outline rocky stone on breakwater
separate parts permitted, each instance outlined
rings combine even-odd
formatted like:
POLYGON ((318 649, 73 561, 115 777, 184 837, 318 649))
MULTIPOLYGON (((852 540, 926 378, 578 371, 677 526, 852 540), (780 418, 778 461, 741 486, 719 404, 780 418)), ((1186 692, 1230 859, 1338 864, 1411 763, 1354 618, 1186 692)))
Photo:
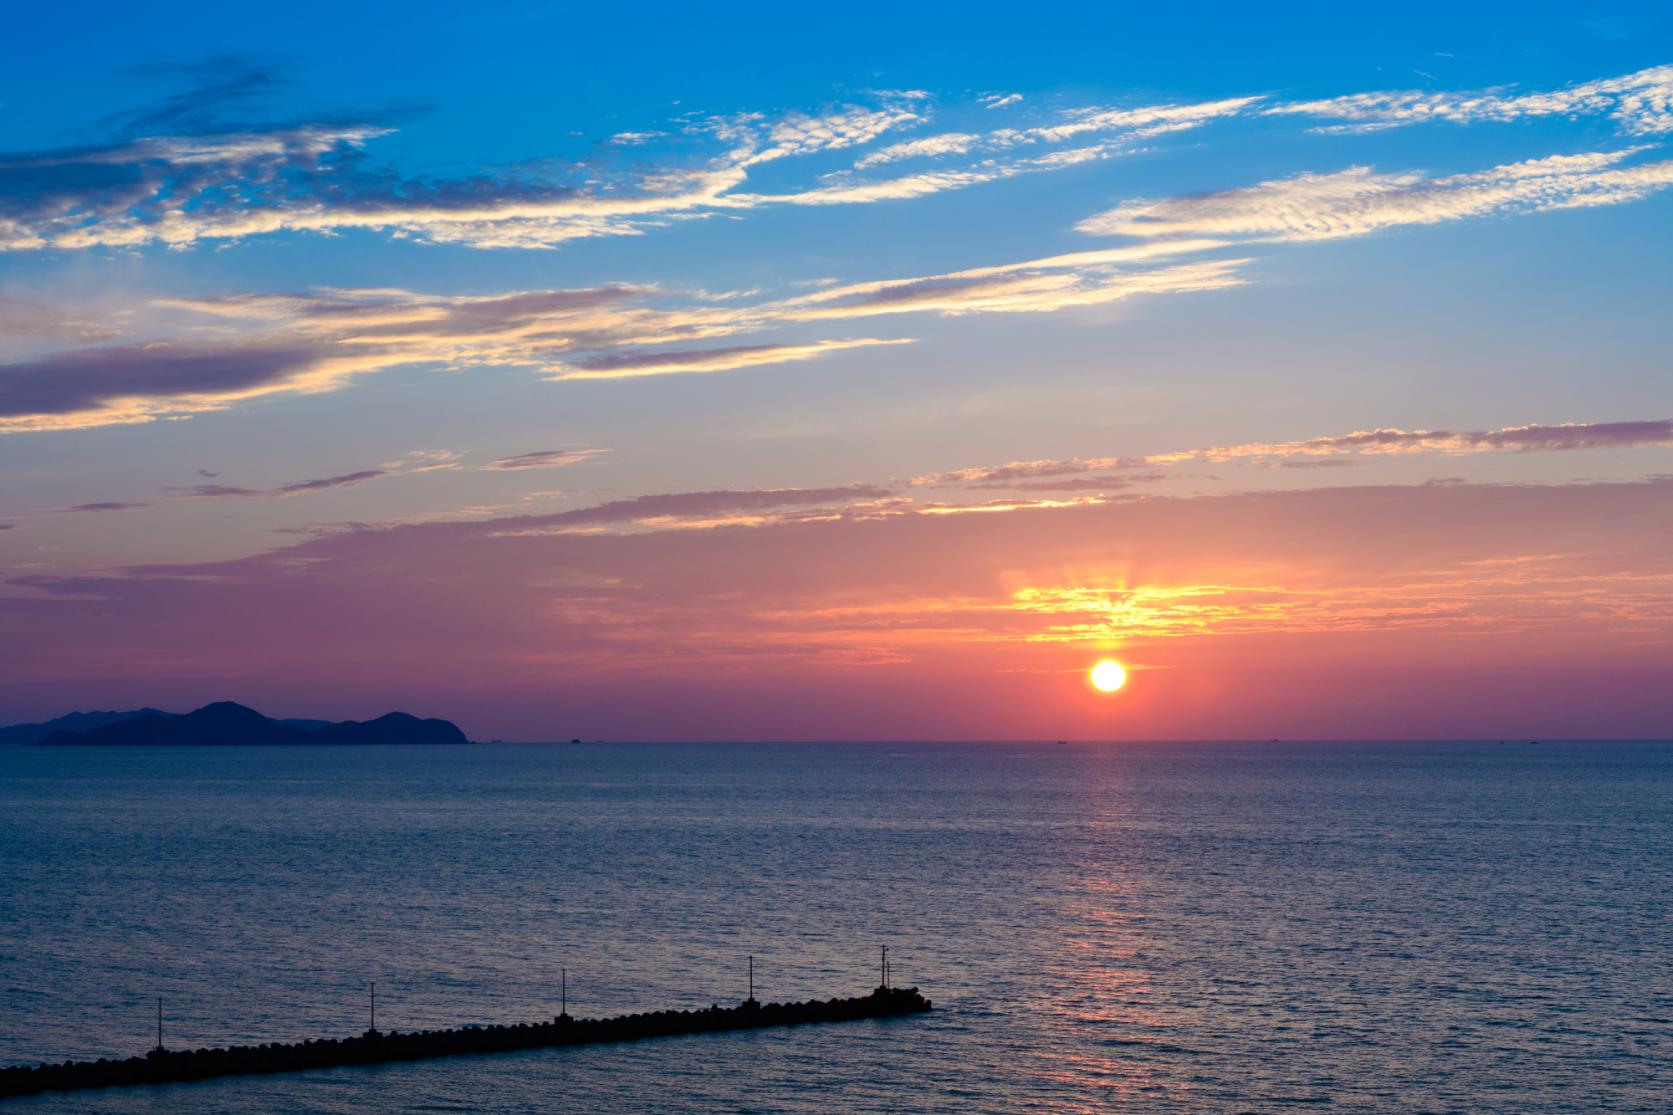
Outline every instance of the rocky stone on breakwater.
POLYGON ((455 1029, 383 1033, 372 1029, 356 1037, 178 1051, 155 1049, 147 1056, 0 1069, 0 1098, 51 1091, 181 1082, 237 1075, 253 1075, 563 1046, 628 1041, 659 1037, 894 1017, 930 1011, 931 1003, 914 988, 879 987, 869 996, 763 1005, 749 999, 736 1007, 662 1011, 599 1019, 570 1019, 566 1014, 548 1022, 465 1027, 455 1029))

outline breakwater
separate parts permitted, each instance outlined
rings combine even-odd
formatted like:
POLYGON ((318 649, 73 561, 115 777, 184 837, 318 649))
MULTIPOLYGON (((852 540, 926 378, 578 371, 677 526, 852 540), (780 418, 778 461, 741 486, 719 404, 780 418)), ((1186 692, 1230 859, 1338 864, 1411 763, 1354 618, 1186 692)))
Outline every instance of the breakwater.
POLYGON ((571 1019, 566 1013, 546 1022, 479 1026, 408 1032, 370 1030, 353 1037, 177 1051, 157 1048, 145 1056, 0 1069, 0 1098, 54 1091, 193 1081, 226 1076, 267 1074, 355 1065, 364 1065, 543 1048, 640 1040, 650 1038, 895 1017, 930 1011, 931 1003, 914 988, 879 987, 868 996, 764 1005, 750 999, 735 1007, 662 1011, 599 1019, 571 1019))

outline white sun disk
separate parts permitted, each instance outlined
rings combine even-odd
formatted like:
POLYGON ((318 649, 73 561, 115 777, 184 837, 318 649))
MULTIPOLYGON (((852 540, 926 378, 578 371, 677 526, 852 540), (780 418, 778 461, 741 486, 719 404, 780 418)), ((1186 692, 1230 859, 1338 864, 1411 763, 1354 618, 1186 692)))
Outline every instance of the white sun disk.
POLYGON ((1095 688, 1103 692, 1115 692, 1125 685, 1127 678, 1127 671, 1120 663, 1112 659, 1104 659, 1095 664, 1090 671, 1090 681, 1095 688))

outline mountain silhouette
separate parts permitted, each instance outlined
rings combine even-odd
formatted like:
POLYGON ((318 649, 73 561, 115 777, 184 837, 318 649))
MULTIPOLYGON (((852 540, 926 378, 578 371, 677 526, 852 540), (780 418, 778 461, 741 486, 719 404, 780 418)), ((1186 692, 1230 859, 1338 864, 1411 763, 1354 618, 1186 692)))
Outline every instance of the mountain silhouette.
POLYGON ((85 732, 105 725, 146 715, 170 716, 160 710, 148 707, 129 711, 105 711, 73 712, 44 722, 24 723, 0 728, 0 745, 30 745, 40 743, 57 731, 85 732))
POLYGON ((449 744, 469 742, 455 725, 443 719, 422 719, 396 710, 370 721, 348 721, 327 724, 312 731, 308 742, 321 743, 389 744, 449 744))
POLYGON ((470 742, 452 722, 439 719, 422 719, 397 711, 367 722, 280 721, 231 701, 212 703, 182 716, 152 711, 81 731, 58 730, 40 742, 49 746, 237 745, 465 744, 470 742))

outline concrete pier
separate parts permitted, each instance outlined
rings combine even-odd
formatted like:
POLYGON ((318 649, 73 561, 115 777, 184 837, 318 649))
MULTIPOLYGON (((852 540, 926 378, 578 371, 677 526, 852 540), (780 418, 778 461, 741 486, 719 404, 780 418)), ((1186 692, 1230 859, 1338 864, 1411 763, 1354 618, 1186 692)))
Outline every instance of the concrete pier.
POLYGON ((146 1056, 0 1069, 0 1098, 54 1091, 182 1082, 238 1075, 255 1075, 565 1046, 641 1040, 647 1038, 895 1017, 930 1011, 932 1004, 915 989, 880 987, 863 997, 760 1005, 753 998, 736 1007, 662 1011, 601 1019, 570 1019, 566 1013, 548 1022, 466 1027, 455 1029, 382 1033, 374 1029, 356 1037, 178 1051, 157 1048, 146 1056))

